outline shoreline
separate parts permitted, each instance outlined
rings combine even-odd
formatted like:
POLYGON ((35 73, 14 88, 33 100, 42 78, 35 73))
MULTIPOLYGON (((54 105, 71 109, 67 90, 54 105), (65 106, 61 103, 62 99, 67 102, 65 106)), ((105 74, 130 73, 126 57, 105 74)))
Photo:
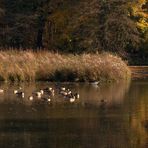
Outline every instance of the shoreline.
POLYGON ((109 53, 95 54, 84 54, 78 55, 68 54, 64 54, 52 53, 48 51, 40 51, 36 52, 30 51, 23 51, 14 50, 10 51, 0 51, 0 80, 3 81, 9 82, 9 81, 13 82, 32 81, 51 81, 68 82, 66 81, 73 82, 82 82, 107 81, 105 82, 112 81, 117 81, 121 80, 128 79, 130 78, 131 74, 130 70, 126 63, 119 57, 109 53))
POLYGON ((136 66, 129 66, 129 68, 131 71, 131 78, 134 79, 148 79, 148 66, 138 66, 134 65, 136 66))

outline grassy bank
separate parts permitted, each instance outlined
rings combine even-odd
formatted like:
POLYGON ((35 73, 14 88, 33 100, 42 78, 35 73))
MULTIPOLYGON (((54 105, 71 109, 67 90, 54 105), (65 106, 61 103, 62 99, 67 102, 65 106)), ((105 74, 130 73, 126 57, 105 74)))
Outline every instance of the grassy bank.
POLYGON ((30 81, 41 80, 46 81, 44 80, 55 81, 91 81, 98 80, 105 81, 125 79, 129 77, 130 75, 130 71, 125 63, 119 57, 106 53, 94 55, 94 54, 71 55, 64 55, 52 53, 45 51, 34 52, 30 51, 12 51, 8 50, 10 51, 0 51, 0 80, 5 81, 30 81))

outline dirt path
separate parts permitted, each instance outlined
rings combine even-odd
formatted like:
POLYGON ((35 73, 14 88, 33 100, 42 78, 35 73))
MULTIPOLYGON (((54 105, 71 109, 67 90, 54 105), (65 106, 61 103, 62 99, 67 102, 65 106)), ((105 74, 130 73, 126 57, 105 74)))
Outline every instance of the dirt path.
POLYGON ((132 78, 135 79, 144 79, 148 78, 148 66, 129 66, 130 70, 131 68, 132 74, 132 78))

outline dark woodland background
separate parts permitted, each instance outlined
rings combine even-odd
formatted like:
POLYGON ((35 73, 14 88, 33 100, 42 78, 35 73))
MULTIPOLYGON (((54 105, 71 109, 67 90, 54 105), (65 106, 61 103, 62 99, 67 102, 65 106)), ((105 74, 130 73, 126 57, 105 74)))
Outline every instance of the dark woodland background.
POLYGON ((126 59, 132 64, 148 64, 148 0, 0 0, 0 47, 4 50, 10 48, 15 48, 24 50, 29 49, 37 50, 40 49, 46 49, 57 52, 71 53, 98 52, 107 51, 114 52, 126 59))

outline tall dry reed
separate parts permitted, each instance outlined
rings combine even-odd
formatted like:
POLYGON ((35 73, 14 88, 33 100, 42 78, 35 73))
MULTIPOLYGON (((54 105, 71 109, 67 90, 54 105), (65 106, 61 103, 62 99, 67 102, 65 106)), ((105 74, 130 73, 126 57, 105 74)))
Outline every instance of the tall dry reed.
POLYGON ((59 54, 46 51, 32 52, 34 51, 25 51, 9 50, 7 51, 0 51, 0 80, 7 81, 33 81, 38 80, 61 81, 96 81, 94 80, 107 81, 114 80, 116 81, 122 79, 126 79, 130 77, 130 71, 125 63, 125 62, 122 61, 120 57, 107 53, 99 54, 93 54, 71 55, 73 54, 65 55, 59 54))

